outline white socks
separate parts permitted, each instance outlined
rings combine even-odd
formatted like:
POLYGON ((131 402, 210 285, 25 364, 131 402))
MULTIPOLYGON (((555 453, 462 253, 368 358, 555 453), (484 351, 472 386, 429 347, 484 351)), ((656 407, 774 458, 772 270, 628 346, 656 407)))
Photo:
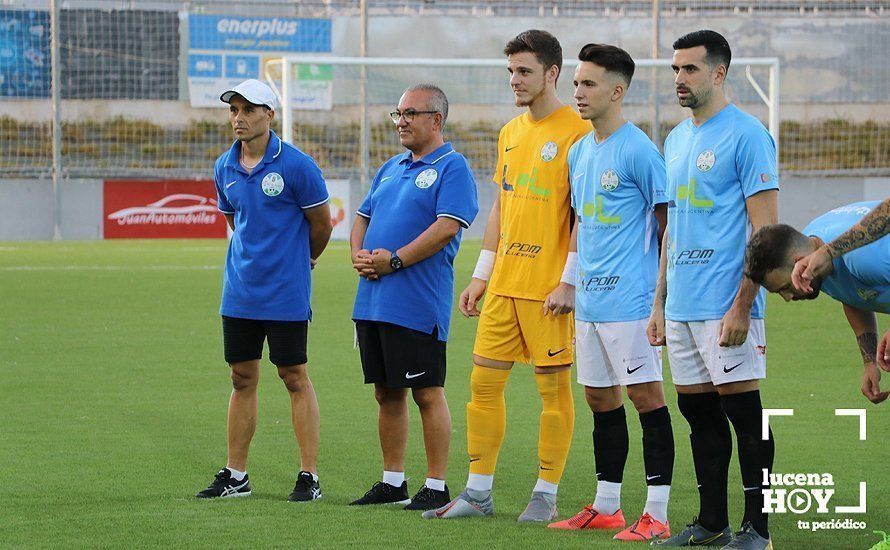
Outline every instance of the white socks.
POLYGON ((425 486, 430 489, 437 491, 445 491, 445 480, 438 479, 426 477, 425 486))
POLYGON ((670 485, 650 485, 648 488, 647 502, 645 506, 644 513, 649 513, 653 518, 662 523, 666 523, 667 519, 667 512, 670 490, 670 485))
POLYGON ((538 479, 535 486, 532 492, 542 492, 548 494, 557 495, 558 485, 539 478, 538 479))
POLYGON ((401 487, 401 486, 405 480, 405 476, 404 472, 395 472, 383 470, 383 475, 382 482, 395 487, 401 487))
POLYGON ((617 512, 620 508, 620 503, 621 483, 617 483, 597 480, 597 490, 595 500, 593 506, 599 513, 606 515, 611 515, 617 512))
POLYGON ((234 469, 230 467, 227 467, 233 479, 237 481, 242 481, 247 474, 247 472, 245 471, 239 471, 234 469))
POLYGON ((493 475, 476 474, 469 473, 466 488, 478 491, 484 491, 491 492, 493 485, 493 475))

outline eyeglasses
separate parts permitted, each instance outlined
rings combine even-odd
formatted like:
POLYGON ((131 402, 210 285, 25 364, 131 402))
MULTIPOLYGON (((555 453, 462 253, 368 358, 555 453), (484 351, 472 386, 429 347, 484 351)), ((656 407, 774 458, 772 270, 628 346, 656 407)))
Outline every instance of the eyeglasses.
POLYGON ((413 122, 416 115, 421 114, 432 114, 437 113, 440 111, 433 110, 417 111, 412 109, 408 109, 407 111, 401 112, 397 110, 389 113, 391 120, 397 125, 402 117, 407 122, 413 122))

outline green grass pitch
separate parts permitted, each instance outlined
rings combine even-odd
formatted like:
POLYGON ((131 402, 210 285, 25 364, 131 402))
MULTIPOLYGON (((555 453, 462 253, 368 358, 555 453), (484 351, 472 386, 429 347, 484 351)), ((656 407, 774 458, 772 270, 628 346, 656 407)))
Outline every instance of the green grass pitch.
MULTIPOLYGON (((358 509, 345 506, 379 478, 381 467, 372 388, 363 386, 350 317, 356 284, 344 243, 333 243, 314 272, 314 321, 310 331, 310 366, 321 409, 320 475, 325 499, 309 505, 284 502, 295 480, 297 457, 286 394, 270 363, 263 361, 258 427, 251 450, 250 471, 254 492, 250 498, 207 502, 192 498, 225 462, 225 417, 230 384, 222 353, 218 304, 225 248, 224 241, 108 241, 49 243, 0 243, 0 472, 0 546, 7 547, 304 547, 403 547, 428 548, 623 547, 604 532, 553 532, 540 525, 518 525, 515 520, 527 501, 536 476, 539 403, 531 369, 517 365, 508 384, 508 429, 495 481, 496 517, 486 520, 428 522, 398 509, 358 509)), ((880 539, 872 530, 890 530, 890 402, 874 407, 859 394, 860 359, 839 305, 827 298, 791 306, 771 297, 767 322, 769 377, 763 388, 765 407, 796 409, 794 418, 775 418, 776 471, 833 473, 836 493, 831 505, 856 505, 860 480, 868 483, 868 511, 865 515, 804 513, 772 516, 775 548, 869 548, 880 539), (798 529, 797 520, 816 521, 849 517, 868 523, 865 530, 811 532, 798 529), (834 408, 866 408, 868 441, 859 441, 856 418, 835 418, 834 408)), ((449 348, 448 396, 454 420, 448 480, 453 495, 462 489, 466 475, 465 411, 475 322, 454 314, 449 348)), ((561 518, 575 513, 594 496, 591 420, 580 386, 575 385, 576 434, 558 499, 561 518)), ((674 391, 667 387, 678 450, 669 512, 675 532, 698 510, 686 422, 676 409, 674 391)), ((637 414, 628 410, 631 445, 623 492, 623 509, 629 520, 640 515, 645 495, 637 414)), ((406 467, 412 493, 423 483, 426 467, 415 408, 406 467)), ((457 261, 457 292, 467 283, 480 243, 466 242, 457 261)), ((730 476, 731 516, 736 529, 741 516, 742 488, 734 458, 730 476)))

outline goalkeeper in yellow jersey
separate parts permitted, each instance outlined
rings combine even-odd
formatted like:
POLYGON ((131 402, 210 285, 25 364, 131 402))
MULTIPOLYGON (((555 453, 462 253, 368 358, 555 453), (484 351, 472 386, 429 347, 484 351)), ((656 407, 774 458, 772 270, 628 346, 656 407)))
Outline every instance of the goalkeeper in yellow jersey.
POLYGON ((569 148, 593 128, 571 107, 560 102, 555 87, 562 65, 562 49, 557 39, 545 31, 529 30, 513 38, 504 48, 516 105, 527 109, 503 127, 498 138, 498 163, 492 180, 500 187, 487 223, 482 251, 470 283, 460 296, 459 309, 466 316, 480 316, 474 349, 470 402, 467 406, 467 434, 470 469, 466 489, 448 505, 424 513, 424 518, 448 518, 493 515, 494 508, 492 497, 493 478, 506 424, 505 386, 514 362, 533 364, 543 408, 540 418, 539 467, 531 499, 518 521, 548 522, 557 516, 556 496, 573 435, 574 415, 570 370, 573 358, 573 325, 577 256, 570 246, 572 212, 566 158, 569 148), (488 294, 481 312, 477 307, 487 287, 488 294))

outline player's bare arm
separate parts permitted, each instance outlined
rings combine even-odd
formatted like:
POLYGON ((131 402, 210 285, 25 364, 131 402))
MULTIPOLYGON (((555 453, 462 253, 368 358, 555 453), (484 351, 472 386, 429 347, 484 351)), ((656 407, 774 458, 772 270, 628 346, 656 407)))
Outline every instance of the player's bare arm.
POLYGON ((377 279, 377 275, 372 266, 370 260, 371 252, 363 247, 364 239, 369 223, 368 219, 360 215, 356 215, 350 236, 350 244, 353 268, 358 272, 359 276, 373 280, 377 279))
POLYGON ((304 215, 309 223, 310 227, 309 233, 310 251, 310 256, 311 260, 317 260, 326 248, 333 230, 333 225, 331 219, 329 203, 325 202, 323 204, 303 210, 304 215))
POLYGON ((861 389, 863 395, 873 403, 877 404, 882 402, 890 396, 890 391, 881 392, 879 384, 881 377, 881 373, 876 364, 877 349, 878 345, 876 315, 872 312, 863 310, 844 304, 844 311, 851 328, 856 336, 857 342, 864 366, 861 389))
MULTIPOLYGON (((490 276, 490 272, 486 274, 481 273, 477 270, 468 285, 461 294, 458 303, 458 310, 466 317, 479 316, 481 313, 477 306, 487 287, 487 278, 483 279, 480 275, 490 276)), ((487 222, 482 247, 482 254, 488 253, 496 256, 500 238, 500 193, 497 193, 487 222)))
POLYGON ((664 310, 667 294, 666 278, 669 232, 666 222, 664 223, 661 244, 659 263, 659 272, 656 284, 654 301, 652 310, 647 328, 647 335, 650 345, 655 346, 660 346, 665 345, 665 327, 664 310))
MULTIPOLYGON (((457 234, 461 227, 458 221, 445 217, 440 217, 414 240, 397 250, 396 254, 402 261, 402 267, 406 268, 433 256, 445 247, 457 234)), ((370 263, 377 275, 386 275, 394 272, 391 265, 392 251, 380 248, 372 251, 370 257, 370 263)))
POLYGON ((890 233, 890 199, 885 199, 856 224, 829 243, 825 244, 808 256, 797 261, 792 272, 792 282, 797 289, 812 293, 811 281, 828 273, 833 260, 851 251, 871 243, 885 236, 890 233))
POLYGON ((883 337, 878 345, 877 358, 878 365, 885 371, 890 372, 890 330, 888 330, 883 337))
POLYGON ((564 272, 560 282, 557 286, 546 298, 543 305, 543 312, 545 316, 549 314, 560 315, 571 313, 574 309, 575 305, 575 284, 577 277, 577 233, 580 222, 580 217, 576 217, 570 237, 569 250, 564 272))
POLYGON ((224 216, 228 224, 229 227, 233 232, 235 229, 234 214, 231 214, 225 213, 224 216))
MULTIPOLYGON (((724 316, 721 322, 719 345, 725 347, 742 345, 746 340, 750 323, 750 311, 760 287, 748 278, 743 276, 739 289, 731 307, 724 316)), ((754 194, 746 200, 746 209, 755 234, 762 226, 778 223, 778 209, 777 204, 778 190, 767 190, 754 194)))

